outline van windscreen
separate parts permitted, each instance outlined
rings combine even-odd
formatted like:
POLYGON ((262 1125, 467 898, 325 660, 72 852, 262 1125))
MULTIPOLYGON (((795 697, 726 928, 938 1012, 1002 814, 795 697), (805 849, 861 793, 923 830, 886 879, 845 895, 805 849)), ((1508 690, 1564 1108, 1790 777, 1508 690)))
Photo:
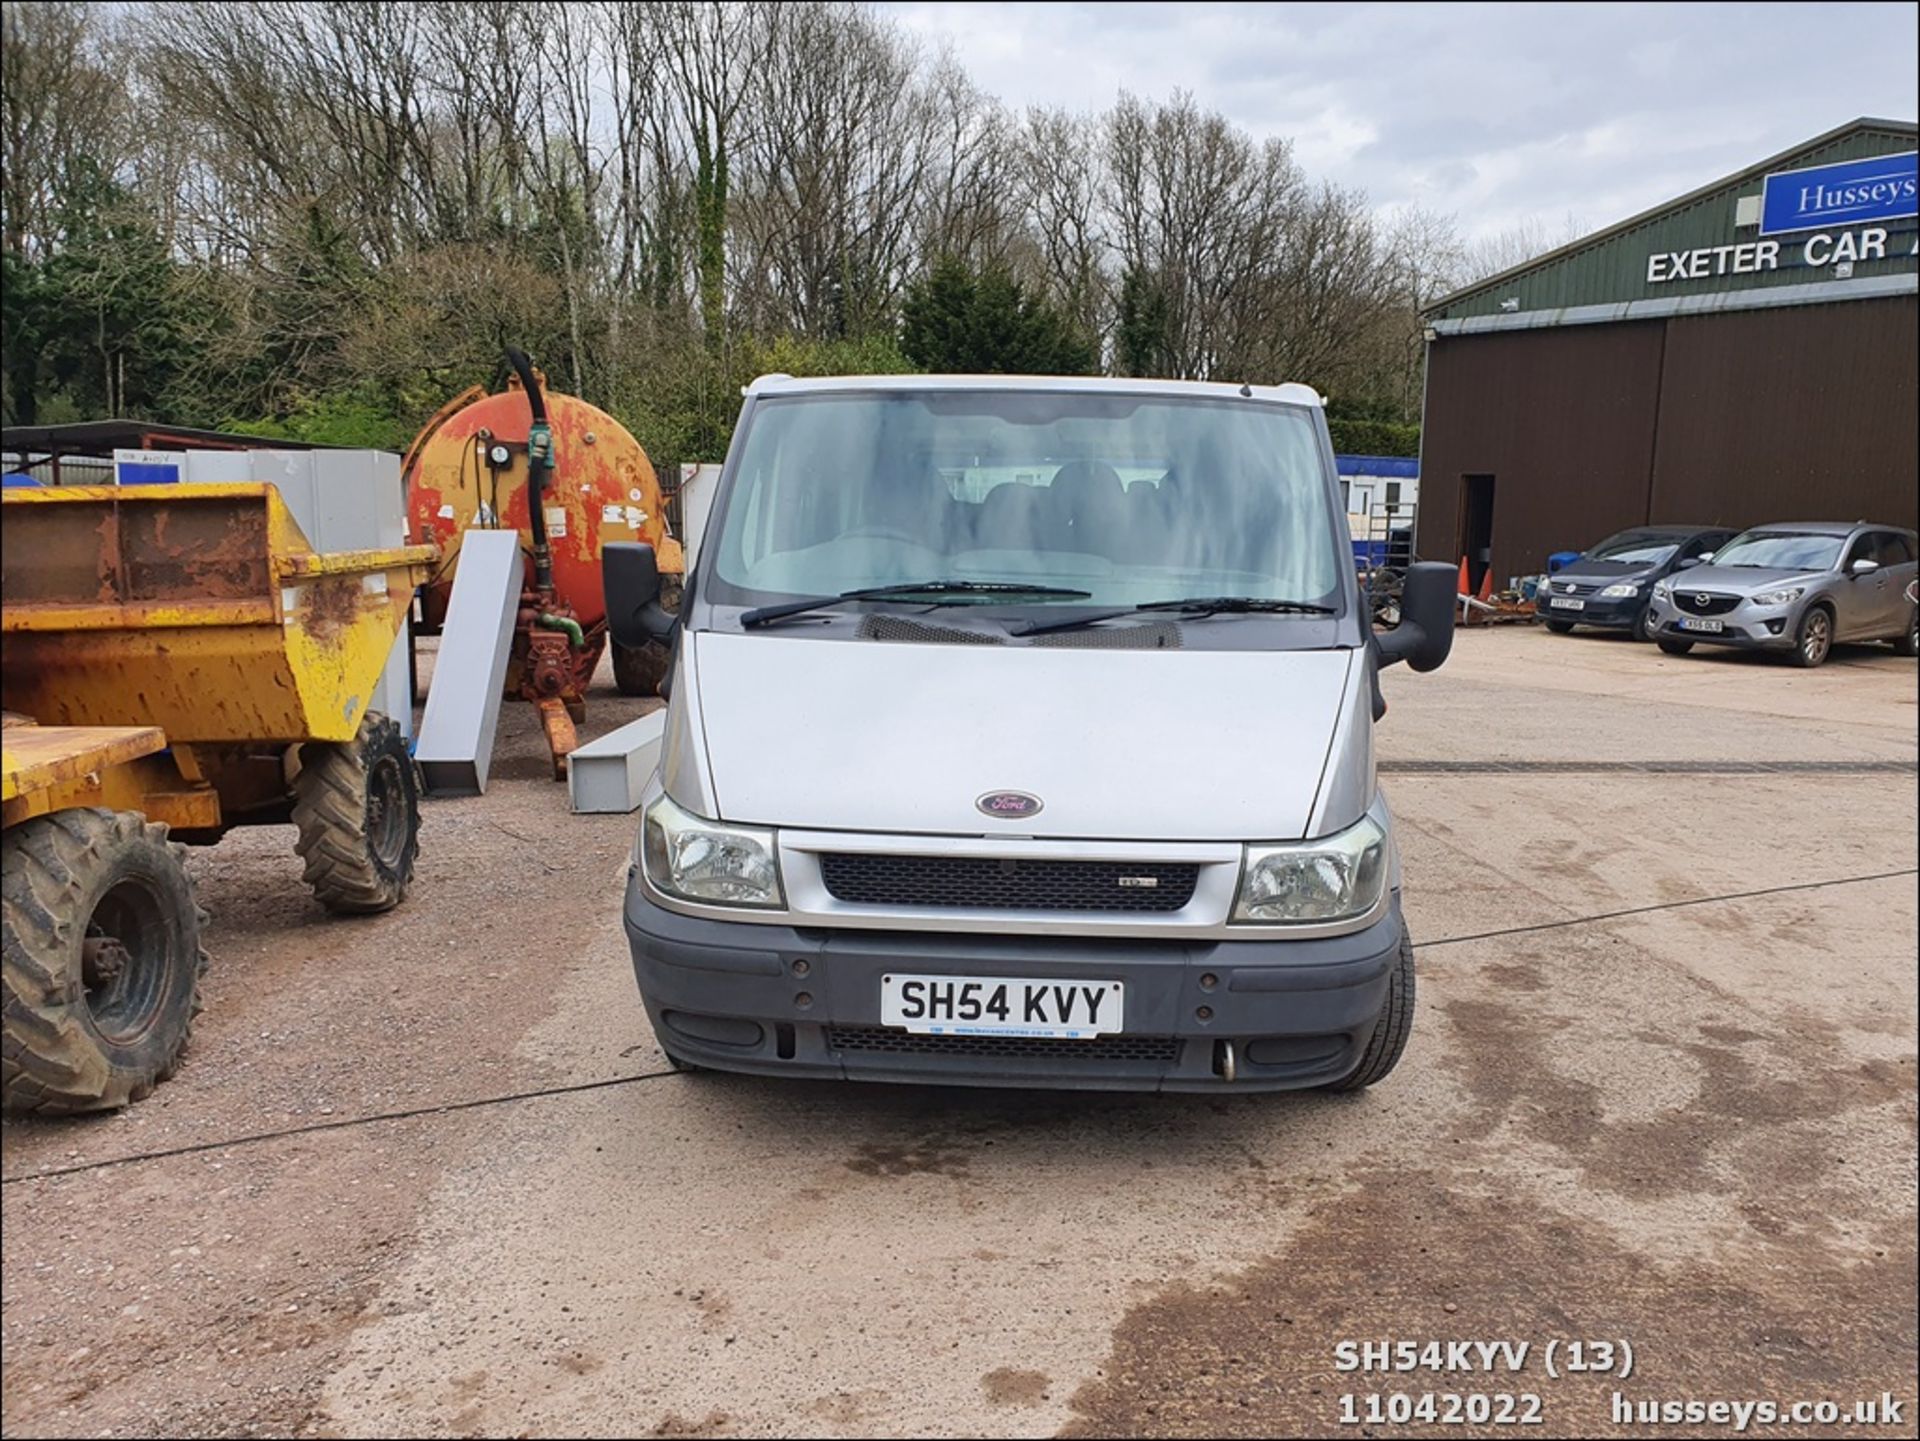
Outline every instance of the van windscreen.
POLYGON ((878 586, 950 579, 1069 588, 1089 593, 1071 604, 1122 605, 1193 595, 1236 595, 1337 606, 1347 545, 1311 413, 1289 405, 1126 394, 983 389, 815 394, 764 399, 754 407, 718 532, 710 599, 746 605, 878 586))

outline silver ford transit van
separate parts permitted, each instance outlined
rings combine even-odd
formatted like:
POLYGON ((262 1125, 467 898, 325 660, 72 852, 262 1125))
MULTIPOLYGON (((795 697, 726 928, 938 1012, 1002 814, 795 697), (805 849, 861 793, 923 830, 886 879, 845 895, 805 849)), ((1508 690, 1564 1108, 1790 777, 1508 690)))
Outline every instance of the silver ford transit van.
POLYGON ((1367 1086, 1390 1072, 1407 1042, 1415 984, 1392 823, 1375 777, 1371 724, 1384 712, 1376 672, 1396 660, 1432 670, 1451 647, 1455 572, 1443 563, 1410 569, 1398 628, 1376 635, 1363 608, 1322 405, 1309 387, 1026 377, 898 376, 799 380, 771 375, 750 386, 677 616, 664 612, 651 548, 610 544, 604 557, 611 627, 620 643, 673 645, 661 763, 643 802, 623 911, 640 990, 660 1043, 675 1066, 766 1074, 1010 1086, 1192 1091, 1367 1086))

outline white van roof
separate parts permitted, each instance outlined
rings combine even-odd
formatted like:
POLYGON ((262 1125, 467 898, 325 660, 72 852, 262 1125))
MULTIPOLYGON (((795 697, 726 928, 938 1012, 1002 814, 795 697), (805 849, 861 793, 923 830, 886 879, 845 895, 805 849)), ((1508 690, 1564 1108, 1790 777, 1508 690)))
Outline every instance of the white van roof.
POLYGON ((843 391, 932 391, 985 389, 1156 395, 1214 399, 1251 398, 1300 405, 1323 406, 1323 398, 1310 386, 1293 382, 1273 386, 1126 377, 1062 377, 1019 375, 898 374, 801 378, 779 373, 760 376, 742 390, 743 397, 843 391))

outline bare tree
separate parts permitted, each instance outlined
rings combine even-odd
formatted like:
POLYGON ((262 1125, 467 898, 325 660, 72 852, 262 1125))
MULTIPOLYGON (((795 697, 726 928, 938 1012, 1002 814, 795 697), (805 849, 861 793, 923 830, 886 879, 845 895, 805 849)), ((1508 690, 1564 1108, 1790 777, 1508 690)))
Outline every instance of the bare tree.
POLYGON ((1303 202, 1304 182, 1285 141, 1256 142, 1217 114, 1201 111, 1187 94, 1159 106, 1123 94, 1108 120, 1109 194, 1122 270, 1149 277, 1164 302, 1166 356, 1173 374, 1188 379, 1220 375, 1222 363, 1246 351, 1241 332, 1249 322, 1249 288, 1271 271, 1282 244, 1284 219, 1303 202))
POLYGON ((100 8, 65 0, 42 0, 38 3, 9 3, 0 14, 0 189, 0 232, 7 253, 22 259, 45 252, 55 231, 60 185, 77 160, 85 159, 110 176, 120 169, 132 144, 123 84, 102 61, 104 35, 100 8))
POLYGON ((659 29, 678 121, 689 144, 694 163, 691 190, 701 322, 710 345, 717 346, 725 331, 726 245, 735 151, 743 124, 742 109, 752 91, 754 77, 771 52, 780 24, 780 7, 765 0, 742 0, 726 4, 699 3, 695 0, 659 0, 650 17, 659 29))
POLYGON ((854 7, 808 0, 783 7, 776 42, 754 92, 758 122, 740 146, 735 285, 748 324, 820 338, 866 333, 887 322, 905 269, 929 146, 929 123, 916 93, 913 54, 893 29, 854 7))
POLYGON ((1592 228, 1570 213, 1556 226, 1534 216, 1499 232, 1468 239, 1461 247, 1458 272, 1453 278, 1453 287, 1464 286, 1517 267, 1581 238, 1592 228))
POLYGON ((1060 110, 1030 110, 1019 138, 1018 176, 1026 223, 1037 260, 1038 278, 1050 300, 1069 316, 1084 336, 1099 344, 1110 326, 1112 280, 1106 261, 1112 242, 1112 220, 1101 204, 1107 184, 1099 127, 1092 118, 1060 110))

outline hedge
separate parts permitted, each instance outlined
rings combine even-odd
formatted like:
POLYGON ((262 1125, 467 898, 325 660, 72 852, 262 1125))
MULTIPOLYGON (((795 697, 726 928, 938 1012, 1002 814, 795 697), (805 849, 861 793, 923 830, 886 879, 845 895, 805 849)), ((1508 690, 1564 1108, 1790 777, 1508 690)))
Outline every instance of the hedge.
POLYGON ((1417 457, 1419 453, 1420 429, 1419 425, 1366 420, 1328 419, 1334 452, 1344 455, 1369 455, 1393 457, 1417 457))

